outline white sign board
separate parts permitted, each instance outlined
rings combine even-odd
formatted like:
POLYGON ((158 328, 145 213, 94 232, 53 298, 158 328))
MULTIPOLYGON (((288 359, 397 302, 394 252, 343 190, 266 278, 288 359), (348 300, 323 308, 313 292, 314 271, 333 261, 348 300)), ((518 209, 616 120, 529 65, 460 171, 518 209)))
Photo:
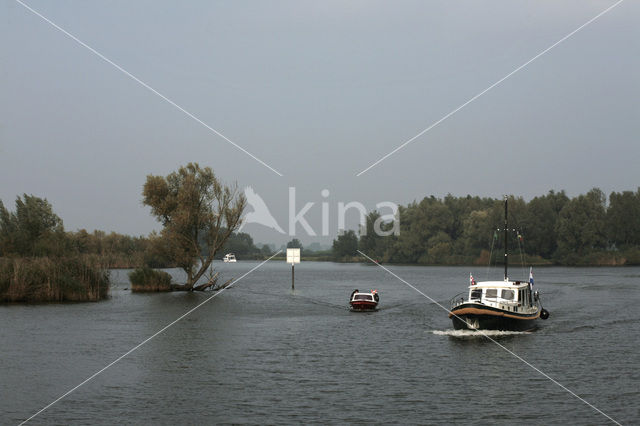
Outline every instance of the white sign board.
POLYGON ((300 249, 298 248, 287 248, 287 263, 291 263, 292 265, 296 263, 300 263, 300 249))

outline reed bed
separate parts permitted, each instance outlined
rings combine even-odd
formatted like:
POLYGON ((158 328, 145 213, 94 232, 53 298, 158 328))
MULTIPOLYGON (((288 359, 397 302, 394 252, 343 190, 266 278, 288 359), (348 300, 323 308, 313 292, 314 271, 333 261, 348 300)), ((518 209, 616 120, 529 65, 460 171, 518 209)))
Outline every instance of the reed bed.
POLYGON ((86 256, 74 256, 76 257, 56 258, 43 257, 35 258, 0 258, 0 302, 73 302, 96 301, 109 297, 109 270, 102 265, 99 259, 86 256))
POLYGON ((163 292, 172 290, 172 276, 166 272, 155 270, 148 267, 141 268, 138 268, 128 274, 131 285, 131 292, 163 292))

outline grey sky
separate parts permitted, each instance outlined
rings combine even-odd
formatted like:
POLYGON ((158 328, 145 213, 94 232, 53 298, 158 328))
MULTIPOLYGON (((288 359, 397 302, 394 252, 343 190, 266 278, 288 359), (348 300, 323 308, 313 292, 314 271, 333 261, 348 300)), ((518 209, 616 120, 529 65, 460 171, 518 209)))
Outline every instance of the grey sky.
MULTIPOLYGON (((48 198, 69 229, 100 229, 140 235, 159 228, 141 202, 141 189, 147 174, 166 174, 191 160, 213 168, 219 177, 242 187, 251 185, 266 202, 283 229, 288 227, 288 186, 297 186, 298 209, 307 201, 316 202, 307 218, 320 232, 320 202, 329 202, 331 229, 336 229, 337 202, 357 200, 372 208, 385 199, 403 204, 433 194, 498 196, 507 192, 530 198, 552 189, 565 189, 572 196, 598 186, 607 193, 640 187, 640 82, 640 2, 628 0, 437 127, 362 176, 354 177, 361 170, 614 3, 610 1, 513 1, 287 2, 27 1, 29 5, 284 174, 279 177, 11 0, 0 1, 0 197, 10 209, 17 194, 26 193, 48 198), (326 200, 319 195, 326 187, 332 193, 326 200)), ((281 243, 290 238, 251 224, 246 229, 256 241, 281 243)), ((303 241, 320 240, 307 238, 299 229, 303 241)))

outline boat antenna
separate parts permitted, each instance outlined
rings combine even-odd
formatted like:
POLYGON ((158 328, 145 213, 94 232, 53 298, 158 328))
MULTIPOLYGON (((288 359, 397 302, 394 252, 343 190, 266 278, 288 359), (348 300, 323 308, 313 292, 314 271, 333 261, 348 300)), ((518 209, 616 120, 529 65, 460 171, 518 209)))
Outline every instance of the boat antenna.
POLYGON ((504 210, 505 214, 504 219, 504 280, 508 282, 508 272, 507 274, 508 266, 508 252, 507 248, 508 240, 508 236, 507 232, 508 226, 508 197, 506 194, 504 197, 504 210))

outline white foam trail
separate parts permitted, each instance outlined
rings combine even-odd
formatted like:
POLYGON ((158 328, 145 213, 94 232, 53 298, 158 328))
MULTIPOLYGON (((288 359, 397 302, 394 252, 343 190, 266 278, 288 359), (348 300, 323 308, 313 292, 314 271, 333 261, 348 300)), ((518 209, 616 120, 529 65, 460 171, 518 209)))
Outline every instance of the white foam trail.
POLYGON ((498 336, 519 335, 524 335, 531 334, 531 332, 513 331, 491 330, 482 330, 482 333, 474 330, 458 330, 451 329, 447 330, 432 330, 433 335, 443 335, 448 336, 465 338, 470 337, 482 337, 489 336, 494 337, 498 336))

